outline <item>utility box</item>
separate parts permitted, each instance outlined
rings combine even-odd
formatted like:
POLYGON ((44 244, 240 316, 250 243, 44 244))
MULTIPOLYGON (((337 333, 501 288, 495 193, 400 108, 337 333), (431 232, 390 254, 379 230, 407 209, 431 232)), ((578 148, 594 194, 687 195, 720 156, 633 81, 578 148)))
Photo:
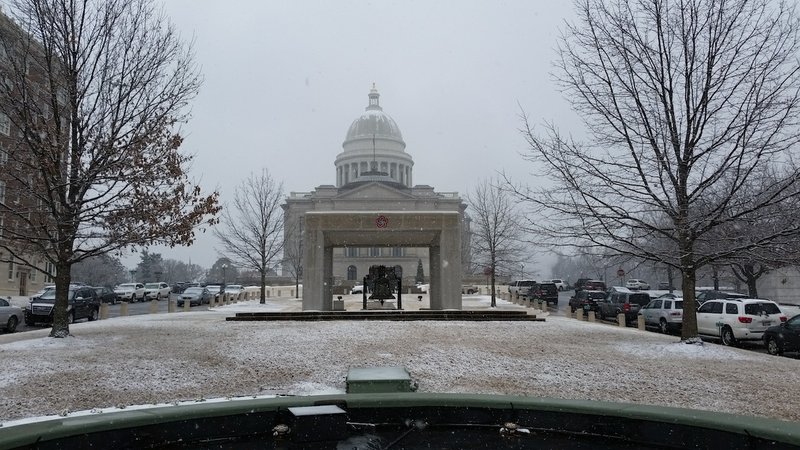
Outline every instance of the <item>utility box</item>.
POLYGON ((346 383, 346 393, 384 393, 411 392, 416 391, 416 383, 412 382, 409 372, 404 367, 378 367, 374 368, 351 368, 348 372, 346 383))
POLYGON ((347 420, 347 413, 336 405, 322 405, 320 406, 296 407, 288 407, 293 419, 292 428, 292 440, 295 442, 307 442, 339 440, 345 439, 348 435, 347 420))

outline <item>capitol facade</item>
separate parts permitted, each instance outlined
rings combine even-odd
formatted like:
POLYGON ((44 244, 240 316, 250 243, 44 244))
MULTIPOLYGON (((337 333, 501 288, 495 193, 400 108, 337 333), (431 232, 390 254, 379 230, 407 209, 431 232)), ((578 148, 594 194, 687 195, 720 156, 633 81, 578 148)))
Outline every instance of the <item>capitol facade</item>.
MULTIPOLYGON (((378 214, 393 212, 413 213, 438 212, 456 212, 460 218, 463 237, 469 236, 469 224, 464 214, 466 205, 456 192, 436 192, 433 187, 426 185, 414 185, 413 158, 406 151, 406 145, 399 127, 380 105, 380 95, 373 85, 368 95, 368 104, 365 111, 351 123, 342 146, 342 150, 334 159, 336 185, 322 185, 309 192, 291 192, 284 204, 285 249, 302 254, 306 216, 309 212, 351 212, 355 215, 367 212, 378 214)), ((401 234, 389 238, 387 234, 380 234, 370 246, 363 246, 363 239, 351 245, 345 240, 332 249, 332 280, 325 280, 334 286, 359 284, 372 265, 383 265, 395 268, 395 272, 402 275, 404 287, 413 284, 420 261, 427 282, 431 267, 429 247, 413 246, 404 246, 401 234)), ((290 269, 284 264, 284 275, 290 269)), ((310 266, 304 263, 305 271, 310 266)))

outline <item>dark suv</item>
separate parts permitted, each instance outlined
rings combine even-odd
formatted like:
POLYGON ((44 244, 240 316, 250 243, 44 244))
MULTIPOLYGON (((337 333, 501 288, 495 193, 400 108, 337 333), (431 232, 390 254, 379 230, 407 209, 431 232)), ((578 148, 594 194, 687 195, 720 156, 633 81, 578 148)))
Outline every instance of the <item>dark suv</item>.
POLYGON ((538 283, 531 287, 525 295, 535 301, 543 300, 548 304, 558 305, 558 288, 556 284, 551 282, 541 282, 543 283, 538 283))
MULTIPOLYGON (((70 286, 68 296, 68 307, 67 311, 70 323, 74 322, 79 319, 86 318, 91 321, 98 319, 100 302, 95 291, 92 287, 82 286, 70 286)), ((38 297, 32 298, 30 303, 26 306, 25 313, 25 321, 26 325, 33 325, 38 322, 52 323, 56 289, 52 289, 47 291, 38 297)))
POLYGON ((639 309, 647 304, 651 301, 650 297, 647 293, 631 291, 625 288, 617 288, 615 287, 613 291, 609 292, 605 300, 597 302, 597 312, 599 319, 612 318, 617 318, 618 314, 624 313, 627 324, 638 320, 639 309))
POLYGON ((597 311, 598 307, 596 302, 604 300, 607 294, 603 291, 589 290, 583 290, 578 292, 570 299, 569 304, 570 308, 573 313, 578 309, 582 309, 586 312, 591 311, 597 311))

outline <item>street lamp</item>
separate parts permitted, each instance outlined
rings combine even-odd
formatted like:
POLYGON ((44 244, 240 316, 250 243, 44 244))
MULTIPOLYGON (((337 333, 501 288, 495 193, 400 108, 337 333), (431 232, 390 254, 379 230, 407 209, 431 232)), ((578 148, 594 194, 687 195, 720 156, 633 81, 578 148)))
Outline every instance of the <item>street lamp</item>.
POLYGON ((226 283, 226 274, 227 264, 223 264, 221 268, 222 268, 223 274, 223 278, 222 282, 221 291, 224 292, 226 283))

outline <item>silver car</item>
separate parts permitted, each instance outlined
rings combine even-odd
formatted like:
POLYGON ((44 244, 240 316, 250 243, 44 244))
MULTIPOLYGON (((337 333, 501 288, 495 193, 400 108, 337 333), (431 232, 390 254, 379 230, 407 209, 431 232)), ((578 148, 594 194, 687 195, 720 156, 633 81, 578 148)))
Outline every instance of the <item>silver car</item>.
POLYGON ((23 312, 21 307, 11 305, 6 299, 0 298, 0 328, 5 329, 7 332, 12 333, 16 330, 17 326, 23 318, 23 312))
POLYGON ((208 288, 204 287, 189 287, 182 293, 177 301, 177 306, 182 307, 186 301, 191 306, 206 304, 210 303, 212 295, 208 288))
POLYGON ((683 299, 679 297, 675 298, 660 297, 651 301, 639 310, 639 315, 643 316, 645 321, 645 325, 649 327, 656 327, 662 333, 667 333, 679 331, 682 327, 683 299))

